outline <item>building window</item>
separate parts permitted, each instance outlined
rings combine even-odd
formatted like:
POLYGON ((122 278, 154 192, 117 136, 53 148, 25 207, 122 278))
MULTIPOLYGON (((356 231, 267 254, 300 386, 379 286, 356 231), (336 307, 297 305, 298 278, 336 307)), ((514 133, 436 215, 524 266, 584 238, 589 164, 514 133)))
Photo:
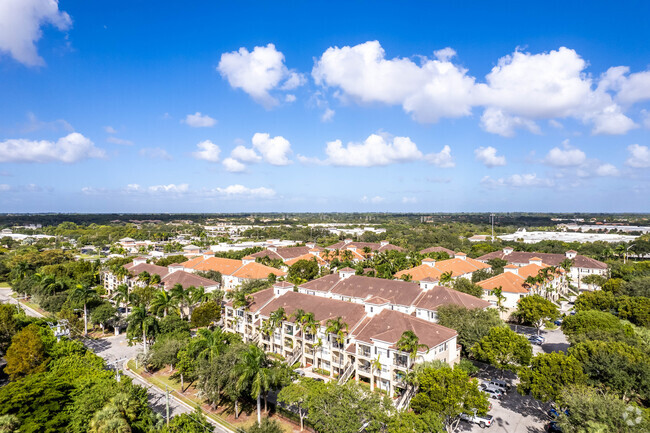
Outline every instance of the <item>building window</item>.
POLYGON ((370 312, 372 313, 374 311, 374 307, 370 307, 370 312))

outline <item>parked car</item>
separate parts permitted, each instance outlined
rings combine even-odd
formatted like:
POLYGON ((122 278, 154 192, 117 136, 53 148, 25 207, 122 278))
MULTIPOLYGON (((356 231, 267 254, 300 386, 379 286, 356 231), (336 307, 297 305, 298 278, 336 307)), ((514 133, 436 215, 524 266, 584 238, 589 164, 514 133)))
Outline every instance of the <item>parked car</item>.
POLYGON ((528 339, 532 344, 541 345, 544 343, 544 337, 540 336, 532 336, 528 339))
POLYGON ((460 415, 460 419, 467 422, 471 423, 478 424, 481 428, 490 427, 493 421, 493 416, 489 415, 480 415, 476 414, 472 415, 463 414, 460 415))
POLYGON ((556 324, 554 325, 561 326, 563 322, 563 319, 558 319, 553 323, 556 324))
POLYGON ((503 394, 503 392, 498 388, 494 386, 485 384, 480 384, 478 388, 488 394, 489 397, 493 398, 498 399, 502 398, 503 394))
MULTIPOLYGON (((556 418, 560 416, 561 412, 562 411, 558 412, 559 411, 555 408, 551 408, 548 413, 548 415, 552 418, 556 418)), ((568 416, 569 415, 569 411, 567 410, 566 409, 563 413, 568 416)))
POLYGON ((556 421, 552 421, 545 427, 546 432, 551 433, 562 433, 563 430, 562 429, 556 421))
POLYGON ((511 386, 504 380, 498 379, 489 379, 486 383, 493 385, 502 389, 505 391, 509 390, 511 386))

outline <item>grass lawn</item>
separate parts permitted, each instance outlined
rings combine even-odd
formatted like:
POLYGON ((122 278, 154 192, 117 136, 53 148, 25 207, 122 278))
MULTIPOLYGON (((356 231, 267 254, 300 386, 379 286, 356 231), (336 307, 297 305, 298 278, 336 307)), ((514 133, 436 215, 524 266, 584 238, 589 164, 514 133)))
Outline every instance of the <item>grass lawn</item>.
POLYGON ((5 282, 0 282, 0 288, 10 288, 10 287, 9 283, 5 282))
MULTIPOLYGON (((180 388, 180 381, 170 378, 171 373, 167 367, 153 374, 145 372, 143 367, 135 368, 135 360, 132 359, 127 362, 129 369, 143 377, 148 382, 162 390, 169 389, 172 395, 192 407, 200 405, 205 415, 214 421, 230 429, 235 431, 239 428, 247 428, 253 425, 256 421, 256 413, 254 408, 251 410, 244 410, 240 407, 241 413, 239 419, 235 419, 229 407, 220 407, 215 411, 205 404, 203 400, 197 396, 197 390, 191 386, 182 394, 180 388)), ((271 417, 280 423, 285 433, 292 433, 299 431, 299 426, 275 415, 271 417)), ((189 386, 186 382, 185 387, 189 386)))

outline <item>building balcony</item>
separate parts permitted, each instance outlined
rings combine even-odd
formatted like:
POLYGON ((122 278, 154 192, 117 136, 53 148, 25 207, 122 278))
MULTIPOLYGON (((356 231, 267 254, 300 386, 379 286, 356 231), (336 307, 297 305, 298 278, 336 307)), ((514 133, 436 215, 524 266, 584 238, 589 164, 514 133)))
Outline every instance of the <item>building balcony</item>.
POLYGON ((357 354, 364 357, 370 358, 371 356, 371 352, 370 348, 359 347, 357 351, 357 354))

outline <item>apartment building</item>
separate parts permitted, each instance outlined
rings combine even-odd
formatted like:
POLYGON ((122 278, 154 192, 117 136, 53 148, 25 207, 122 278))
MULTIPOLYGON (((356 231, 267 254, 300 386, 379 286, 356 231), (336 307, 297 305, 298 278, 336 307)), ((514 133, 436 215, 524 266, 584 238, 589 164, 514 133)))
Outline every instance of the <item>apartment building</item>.
POLYGON ((534 258, 540 259, 545 265, 559 267, 566 260, 571 261, 570 271, 568 275, 571 284, 575 286, 581 291, 597 289, 597 286, 583 283, 582 279, 586 276, 595 274, 599 275, 606 276, 608 272, 607 264, 599 261, 579 254, 573 250, 566 251, 565 254, 558 254, 514 251, 512 247, 507 247, 502 250, 486 254, 476 259, 485 263, 489 260, 496 258, 505 260, 510 264, 520 267, 530 264, 530 260, 534 258))
POLYGON ((477 260, 470 258, 464 253, 460 252, 454 254, 452 259, 438 261, 432 258, 426 258, 422 260, 422 264, 413 268, 400 271, 395 274, 395 279, 400 279, 408 276, 410 280, 419 282, 429 278, 430 281, 439 282, 443 273, 451 273, 451 279, 464 278, 471 280, 473 273, 479 270, 490 270, 491 266, 477 260))
POLYGON ((365 304, 292 291, 292 284, 281 282, 266 290, 254 294, 249 306, 236 308, 229 302, 225 305, 224 329, 242 335, 245 341, 258 343, 267 351, 281 356, 290 364, 297 364, 337 379, 341 383, 351 379, 364 382, 385 392, 391 397, 404 396, 408 390, 404 378, 415 363, 437 359, 452 364, 458 362, 461 348, 456 344, 457 335, 456 331, 406 313, 388 308, 373 309, 371 303, 365 304), (413 331, 428 349, 421 348, 414 360, 396 346, 404 331, 413 331), (338 319, 348 325, 343 337, 327 333, 328 321, 338 319), (298 310, 313 314, 316 323, 310 327, 297 323, 294 313, 298 310), (274 329, 269 329, 267 324, 273 313, 283 308, 286 318, 274 329))

